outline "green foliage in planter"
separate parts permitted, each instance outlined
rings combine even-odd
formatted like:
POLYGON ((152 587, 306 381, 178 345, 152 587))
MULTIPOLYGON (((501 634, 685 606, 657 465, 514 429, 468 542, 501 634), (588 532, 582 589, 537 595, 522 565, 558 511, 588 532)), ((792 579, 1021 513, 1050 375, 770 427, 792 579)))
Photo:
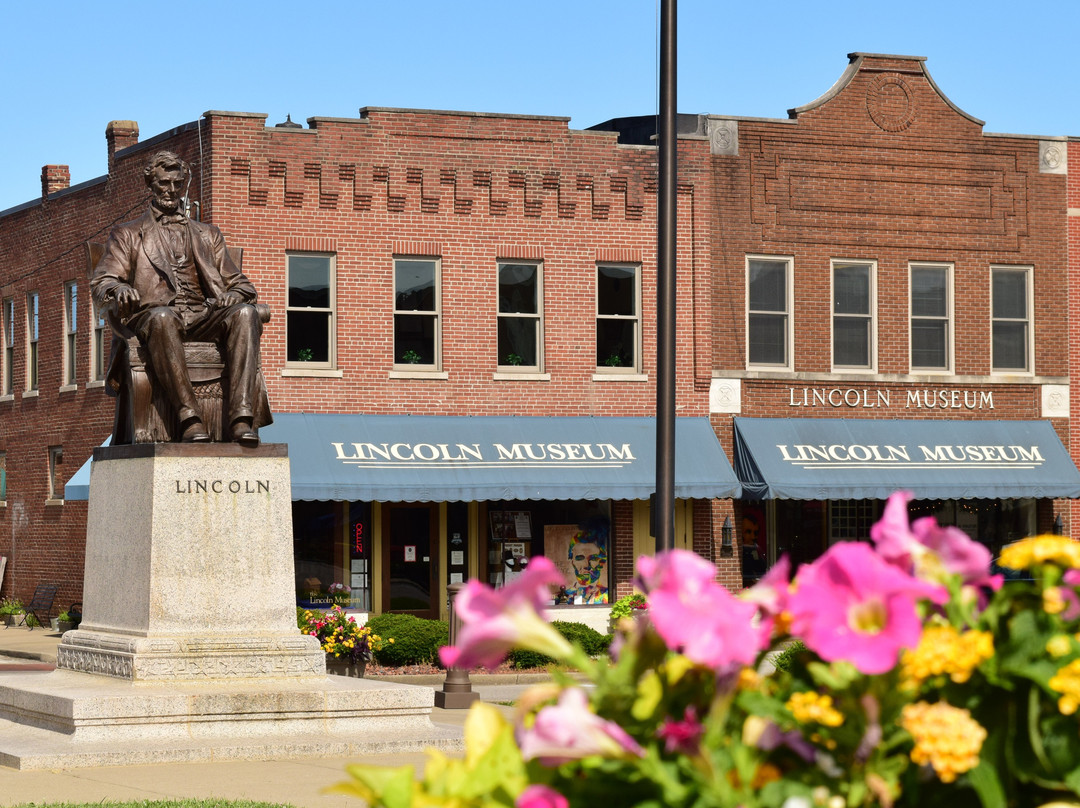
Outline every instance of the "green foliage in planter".
MULTIPOLYGON (((551 625, 570 642, 575 642, 588 654, 595 657, 607 653, 612 639, 611 635, 601 634, 590 627, 580 623, 565 621, 552 621, 551 625)), ((533 651, 514 649, 508 655, 508 660, 512 667, 519 669, 538 668, 547 666, 553 662, 551 658, 533 651)))
POLYGON ((635 613, 647 608, 647 601, 645 596, 640 593, 636 592, 618 599, 612 606, 610 612, 610 619, 613 624, 620 619, 631 616, 635 613))
POLYGON ((382 649, 375 651, 375 660, 379 665, 396 666, 437 662, 439 647, 448 644, 449 629, 446 621, 424 619, 408 614, 394 614, 389 613, 372 616, 367 622, 373 633, 384 638, 393 638, 393 642, 387 642, 382 649))
POLYGON ((21 614, 25 612, 25 606, 18 598, 5 598, 0 601, 0 615, 6 615, 21 614))

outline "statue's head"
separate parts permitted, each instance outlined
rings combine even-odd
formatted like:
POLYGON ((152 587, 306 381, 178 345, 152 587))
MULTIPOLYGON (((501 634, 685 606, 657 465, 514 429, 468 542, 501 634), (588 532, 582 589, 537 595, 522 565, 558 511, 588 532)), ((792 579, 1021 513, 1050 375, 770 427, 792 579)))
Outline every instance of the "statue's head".
POLYGON ((150 158, 144 170, 144 179, 152 194, 156 206, 161 210, 172 213, 178 209, 190 175, 189 165, 172 151, 159 151, 150 158))

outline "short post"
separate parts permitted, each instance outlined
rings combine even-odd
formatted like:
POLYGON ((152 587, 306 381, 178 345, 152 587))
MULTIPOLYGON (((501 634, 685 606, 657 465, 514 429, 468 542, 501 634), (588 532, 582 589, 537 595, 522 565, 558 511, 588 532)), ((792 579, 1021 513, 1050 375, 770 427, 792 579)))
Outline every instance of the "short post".
MULTIPOLYGON (((471 690, 471 683, 468 671, 454 667, 448 667, 442 690, 435 692, 435 706, 444 709, 466 709, 479 698, 479 694, 471 690)), ((458 583, 448 584, 449 644, 454 645, 457 639, 459 623, 454 606, 455 597, 465 584, 458 583)))

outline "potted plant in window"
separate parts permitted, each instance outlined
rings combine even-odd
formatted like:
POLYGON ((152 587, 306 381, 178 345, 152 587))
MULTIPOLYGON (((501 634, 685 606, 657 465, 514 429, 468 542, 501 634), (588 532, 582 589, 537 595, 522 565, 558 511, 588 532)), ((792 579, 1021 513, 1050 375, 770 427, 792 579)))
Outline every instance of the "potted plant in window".
POLYGON ((351 587, 339 582, 334 582, 328 588, 328 592, 335 605, 345 607, 349 606, 351 593, 351 587))
POLYGON ((421 356, 417 351, 410 349, 402 353, 401 361, 406 364, 419 364, 421 361, 421 356))

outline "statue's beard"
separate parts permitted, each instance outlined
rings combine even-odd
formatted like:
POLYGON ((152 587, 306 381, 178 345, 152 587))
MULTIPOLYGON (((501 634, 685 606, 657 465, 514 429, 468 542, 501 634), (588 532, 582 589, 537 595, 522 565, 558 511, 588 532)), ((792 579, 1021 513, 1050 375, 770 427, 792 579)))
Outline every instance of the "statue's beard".
POLYGON ((180 203, 180 197, 170 199, 160 196, 155 198, 155 205, 161 210, 168 213, 173 213, 177 211, 180 203))

